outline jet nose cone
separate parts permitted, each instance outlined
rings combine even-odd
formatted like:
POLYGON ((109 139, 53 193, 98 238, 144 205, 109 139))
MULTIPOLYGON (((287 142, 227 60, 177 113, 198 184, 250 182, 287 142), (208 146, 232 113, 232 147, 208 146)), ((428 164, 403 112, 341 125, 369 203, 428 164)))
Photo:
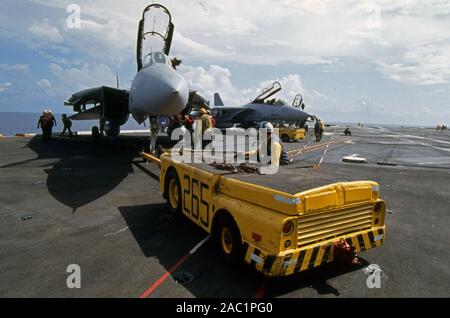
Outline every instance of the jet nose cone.
POLYGON ((189 92, 187 83, 181 75, 177 74, 179 76, 175 76, 167 83, 167 88, 165 91, 169 93, 162 92, 162 96, 164 100, 162 103, 164 109, 160 111, 165 113, 162 115, 173 115, 178 114, 183 111, 186 106, 188 102, 189 92))
POLYGON ((138 73, 133 83, 130 100, 130 112, 134 115, 141 116, 155 116, 159 115, 166 116, 175 115, 184 110, 188 102, 189 92, 187 81, 177 72, 168 66, 166 67, 160 67, 144 69, 138 73))

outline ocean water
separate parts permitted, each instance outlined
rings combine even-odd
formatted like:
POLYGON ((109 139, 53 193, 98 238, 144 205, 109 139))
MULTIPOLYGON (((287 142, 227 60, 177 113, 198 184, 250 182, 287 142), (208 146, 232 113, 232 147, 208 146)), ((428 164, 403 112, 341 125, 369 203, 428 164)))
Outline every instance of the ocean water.
MULTIPOLYGON (((37 129, 38 120, 41 114, 37 113, 24 113, 4 112, 0 112, 0 134, 4 136, 12 136, 16 134, 23 133, 28 134, 41 133, 41 129, 37 129)), ((98 126, 98 121, 73 121, 72 131, 90 131, 93 126, 98 126)), ((120 128, 123 130, 144 130, 149 129, 141 125, 141 126, 131 117, 126 124, 120 128)), ((63 126, 60 119, 62 114, 55 114, 58 125, 53 131, 56 132, 62 131, 63 126)))
MULTIPOLYGON (((37 113, 24 113, 4 112, 0 112, 0 134, 4 136, 12 136, 19 133, 32 134, 41 132, 41 130, 36 128, 38 120, 41 114, 37 113)), ((92 126, 98 126, 98 121, 73 121, 72 131, 91 131, 92 126)), ((149 128, 142 125, 139 125, 131 116, 127 123, 120 128, 123 130, 146 130, 149 128)), ((377 127, 381 126, 387 128, 414 127, 420 127, 416 125, 403 125, 381 124, 365 124, 365 126, 377 127)), ((60 120, 62 114, 55 114, 58 124, 58 125, 54 130, 54 132, 62 131, 62 124, 60 120)), ((347 126, 356 126, 356 123, 337 123, 327 122, 327 124, 334 124, 347 126)), ((426 126, 420 126, 422 127, 431 128, 426 126)))

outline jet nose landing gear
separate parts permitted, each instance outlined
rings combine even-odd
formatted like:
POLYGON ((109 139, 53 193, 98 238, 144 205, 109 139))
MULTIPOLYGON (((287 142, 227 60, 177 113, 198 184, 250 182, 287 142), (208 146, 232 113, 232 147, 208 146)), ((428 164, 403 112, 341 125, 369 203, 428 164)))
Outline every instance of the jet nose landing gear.
POLYGON ((108 122, 109 123, 106 123, 104 130, 106 135, 109 137, 117 137, 120 133, 120 125, 113 124, 108 122))

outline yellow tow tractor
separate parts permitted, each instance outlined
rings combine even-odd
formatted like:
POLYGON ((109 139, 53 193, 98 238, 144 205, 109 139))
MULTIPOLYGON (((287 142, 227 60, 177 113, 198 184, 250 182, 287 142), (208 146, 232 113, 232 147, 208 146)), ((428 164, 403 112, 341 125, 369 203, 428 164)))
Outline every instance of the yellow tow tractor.
POLYGON ((292 141, 296 142, 300 140, 304 140, 306 135, 306 132, 304 128, 287 128, 281 127, 283 128, 279 128, 279 133, 282 141, 284 142, 288 142, 292 141))
POLYGON ((231 173, 206 164, 187 164, 176 161, 168 154, 164 154, 159 158, 143 153, 144 159, 154 162, 160 167, 160 191, 166 199, 170 210, 183 215, 215 238, 218 248, 225 259, 231 262, 244 261, 267 276, 285 276, 321 266, 336 259, 341 254, 337 251, 344 244, 356 253, 381 246, 385 238, 385 222, 386 204, 380 197, 380 188, 377 183, 370 181, 331 182, 329 171, 314 169, 302 172, 294 167, 280 167, 280 171, 275 175, 261 175, 243 172, 231 173))

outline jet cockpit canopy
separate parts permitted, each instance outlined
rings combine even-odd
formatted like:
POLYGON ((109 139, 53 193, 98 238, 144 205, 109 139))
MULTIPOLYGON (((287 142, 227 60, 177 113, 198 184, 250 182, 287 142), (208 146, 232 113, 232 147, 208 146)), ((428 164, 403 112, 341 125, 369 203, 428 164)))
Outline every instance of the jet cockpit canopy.
POLYGON ((152 4, 145 8, 139 25, 137 41, 137 62, 138 72, 145 65, 149 63, 166 63, 162 60, 166 60, 168 55, 169 55, 174 31, 174 26, 171 19, 171 15, 167 8, 159 4, 152 4), (160 53, 152 56, 150 60, 148 56, 155 52, 160 53))
POLYGON ((303 102, 303 96, 301 94, 297 94, 294 99, 293 102, 292 106, 298 108, 300 108, 302 106, 303 102))
POLYGON ((274 83, 264 89, 252 102, 252 103, 257 104, 264 104, 266 100, 274 95, 280 91, 281 91, 281 84, 278 82, 274 82, 274 83))

